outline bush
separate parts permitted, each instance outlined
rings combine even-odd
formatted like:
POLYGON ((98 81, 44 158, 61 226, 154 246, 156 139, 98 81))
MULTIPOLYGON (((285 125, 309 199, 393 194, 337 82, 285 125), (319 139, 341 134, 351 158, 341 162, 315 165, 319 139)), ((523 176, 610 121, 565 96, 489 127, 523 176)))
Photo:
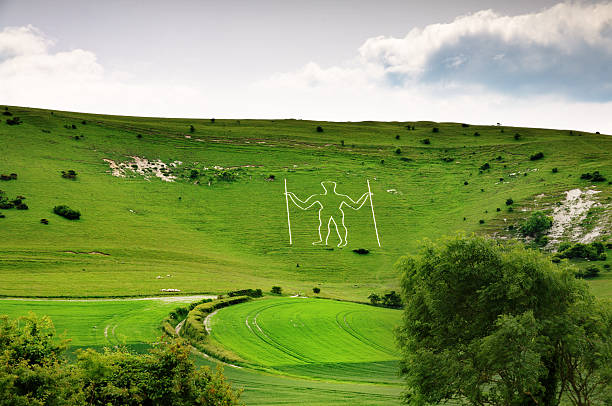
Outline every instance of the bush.
POLYGON ((519 228, 519 232, 524 236, 530 236, 536 238, 540 236, 552 227, 553 218, 546 216, 542 211, 538 211, 532 213, 530 217, 520 224, 519 228))
POLYGON ((399 155, 400 153, 401 155, 401 151, 402 152, 400 148, 397 148, 395 151, 395 153, 399 155))
POLYGON ((485 222, 485 220, 481 219, 479 220, 479 224, 484 224, 485 222))
POLYGON ((450 157, 445 157, 441 159, 443 160, 442 161, 449 163, 454 161, 454 158, 450 157))
POLYGON ((602 182, 606 180, 606 178, 597 171, 595 171, 591 174, 592 173, 586 173, 582 174, 580 178, 584 180, 590 180, 594 182, 602 182))
POLYGON ((594 265, 590 265, 586 267, 584 271, 582 270, 578 270, 575 275, 578 278, 588 279, 593 278, 599 276, 600 270, 600 268, 594 265))
POLYGON ((396 135, 395 138, 397 140, 401 139, 400 138, 400 135, 396 135))
POLYGON ((558 173, 558 169, 559 168, 556 167, 552 168, 552 173, 558 173))
POLYGON ((433 127, 432 130, 433 133, 439 133, 439 128, 437 127, 433 127))
POLYGON ((18 125, 22 123, 22 122, 19 117, 14 117, 14 118, 6 120, 6 124, 11 125, 18 125))
POLYGON ((480 136, 480 133, 478 132, 474 132, 474 134, 472 135, 476 136, 480 136))
POLYGON ((572 244, 566 243, 559 244, 559 246, 557 255, 561 258, 566 258, 570 259, 575 258, 580 258, 590 260, 605 260, 607 257, 605 253, 605 248, 603 244, 598 242, 593 242, 589 244, 579 243, 572 244))
POLYGON ((72 220, 76 220, 80 219, 81 213, 78 211, 69 208, 68 206, 64 205, 59 205, 54 207, 53 212, 58 215, 67 219, 72 220))
POLYGON ((192 125, 190 125, 189 131, 191 132, 189 133, 194 133, 195 131, 195 127, 192 125))
POLYGON ((421 143, 425 144, 426 145, 432 144, 431 143, 429 138, 427 138, 422 140, 421 139, 421 143))
POLYGON ((515 133, 514 138, 515 140, 519 140, 521 137, 522 136, 518 133, 515 133))
POLYGON ((471 125, 467 124, 464 123, 460 125, 464 128, 470 127, 469 126, 471 125))
POLYGON ((544 156, 545 155, 541 152, 539 152, 535 154, 530 156, 530 160, 533 161, 542 159, 544 156))
POLYGON ((481 169, 482 171, 490 169, 491 167, 489 163, 485 163, 480 167, 480 171, 481 169))
POLYGON ((280 295, 281 293, 282 295, 282 288, 279 286, 273 286, 271 290, 271 293, 280 295))
POLYGON ((315 287, 312 289, 314 294, 318 294, 320 293, 320 289, 319 287, 315 287))
POLYGON ((508 198, 506 201, 506 205, 509 206, 513 204, 514 202, 512 198, 508 198))
POLYGON ((263 293, 261 289, 242 289, 244 290, 239 290, 227 292, 229 297, 242 296, 247 296, 255 298, 263 297, 263 293))
POLYGON ((382 305, 385 307, 398 309, 402 307, 402 301, 400 295, 394 291, 392 291, 382 296, 382 305))
POLYGON ((360 249, 356 249, 352 250, 353 252, 361 255, 365 255, 369 253, 369 250, 362 248, 358 248, 360 249))
POLYGON ((371 293, 368 297, 368 300, 369 298, 371 304, 376 305, 377 305, 380 303, 381 299, 379 295, 375 293, 371 293))
MULTIPOLYGON (((412 162, 413 160, 413 159, 405 157, 398 158, 402 161, 405 162, 412 162)), ((382 160, 381 163, 384 163, 384 160, 382 160)))
POLYGON ((320 133, 324 132, 323 128, 321 126, 317 126, 316 129, 317 132, 320 133))
POLYGON ((72 180, 76 180, 77 174, 74 170, 69 170, 67 171, 62 171, 61 174, 62 178, 70 179, 72 180))

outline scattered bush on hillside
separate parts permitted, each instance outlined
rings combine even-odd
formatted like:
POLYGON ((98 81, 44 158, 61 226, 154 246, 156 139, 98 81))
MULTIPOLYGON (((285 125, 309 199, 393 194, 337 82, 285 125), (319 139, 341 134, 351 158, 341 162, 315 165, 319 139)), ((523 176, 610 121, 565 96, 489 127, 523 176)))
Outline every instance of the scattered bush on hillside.
POLYGON ((485 220, 481 219, 479 220, 479 224, 484 224, 485 222, 485 220))
POLYGON ((423 140, 422 138, 421 143, 427 145, 431 144, 430 139, 428 138, 424 139, 423 140))
POLYGON ((593 278, 599 276, 600 270, 600 268, 595 265, 589 265, 583 270, 578 270, 575 275, 578 278, 584 279, 588 279, 593 278))
POLYGON ((5 116, 12 116, 13 114, 9 111, 4 111, 2 114, 5 116))
POLYGON ((595 171, 591 174, 592 173, 583 173, 580 178, 584 180, 589 180, 595 182, 602 182, 606 180, 606 178, 597 171, 595 171))
POLYGON ((514 138, 515 140, 519 140, 521 138, 521 134, 517 133, 515 133, 514 138))
POLYGON ((443 156, 442 161, 449 163, 454 161, 454 158, 450 157, 444 157, 443 156))
POLYGON ((247 296, 255 298, 263 297, 263 293, 261 289, 252 289, 248 288, 250 289, 245 289, 227 292, 229 297, 242 296, 247 296))
POLYGON ((142 137, 142 135, 141 134, 137 134, 136 137, 136 138, 141 139, 142 137))
POLYGON ((341 140, 341 146, 345 147, 343 146, 345 146, 345 141, 343 140, 341 140))
POLYGON ((279 286, 273 286, 271 290, 271 293, 280 295, 281 293, 282 295, 282 288, 279 286))
POLYGON ((472 135, 476 136, 480 136, 480 133, 478 132, 474 132, 474 134, 472 135))
POLYGON ((400 148, 397 148, 395 151, 395 153, 399 155, 400 153, 401 155, 401 151, 402 152, 400 148))
POLYGON ((395 138, 397 140, 401 139, 400 138, 400 135, 396 135, 395 138))
MULTIPOLYGON (((413 159, 406 157, 400 157, 399 159, 404 162, 412 162, 413 160, 413 159)), ((380 162, 383 163, 384 163, 384 159, 383 161, 380 162)))
POLYGON ((482 171, 487 170, 491 168, 490 164, 487 162, 488 163, 484 163, 479 169, 482 171))
POLYGON ((372 305, 379 305, 381 299, 379 295, 375 293, 371 293, 368 297, 369 300, 372 305))
POLYGON ((509 198, 507 199, 505 204, 508 206, 512 205, 514 202, 512 198, 509 198))
POLYGON ((19 117, 15 117, 11 119, 7 119, 6 122, 7 125, 18 125, 23 123, 19 117))
POLYGON ((198 179, 199 177, 199 171, 195 169, 191 169, 193 170, 190 170, 189 178, 192 179, 198 179))
POLYGON ((437 127, 433 127, 432 130, 433 133, 437 133, 439 132, 439 128, 437 127))
POLYGON ((558 169, 559 168, 556 167, 552 168, 552 173, 558 173, 558 169))
POLYGON ((460 125, 464 128, 470 127, 469 126, 471 125, 467 124, 464 123, 460 125))
POLYGON ((358 249, 353 249, 352 251, 360 255, 364 255, 369 254, 370 251, 368 249, 360 248, 358 249))
POLYGON ((541 152, 539 152, 535 154, 530 156, 530 160, 533 161, 542 159, 544 156, 545 155, 541 152))
POLYGON ((214 124, 215 122, 215 118, 211 118, 210 121, 210 122, 214 124))
POLYGON ((192 125, 190 125, 189 129, 190 133, 194 133, 195 131, 195 127, 192 125))
POLYGON ((537 238, 543 234, 551 228, 553 221, 552 217, 546 216, 542 211, 537 211, 532 213, 529 217, 520 224, 519 231, 524 237, 528 237, 526 236, 537 238))
POLYGON ((80 219, 81 213, 78 211, 69 208, 68 206, 64 205, 59 205, 54 207, 53 212, 58 215, 67 219, 72 220, 76 220, 80 219))
POLYGON ((73 170, 70 170, 66 171, 61 171, 61 174, 62 178, 70 179, 72 180, 76 180, 77 176, 77 173, 73 170))
POLYGON ((6 216, 4 214, 0 213, 0 218, 5 218, 6 216))
POLYGON ((556 255, 560 258, 566 258, 570 259, 575 258, 580 258, 593 261, 600 260, 604 261, 607 257, 605 252, 605 248, 603 244, 599 242, 594 242, 586 244, 584 243, 577 243, 573 244, 565 242, 560 244, 556 255))
POLYGON ((7 181, 13 180, 17 180, 18 176, 16 173, 12 173, 8 175, 4 174, 1 174, 0 176, 0 180, 7 181))
POLYGON ((321 126, 317 126, 316 129, 317 132, 320 133, 324 132, 323 128, 321 126))
POLYGON ((319 287, 315 287, 312 289, 314 294, 319 294, 321 290, 320 289, 319 287))
POLYGON ((40 223, 43 224, 48 225, 49 223, 50 222, 46 219, 44 218, 40 220, 40 223))

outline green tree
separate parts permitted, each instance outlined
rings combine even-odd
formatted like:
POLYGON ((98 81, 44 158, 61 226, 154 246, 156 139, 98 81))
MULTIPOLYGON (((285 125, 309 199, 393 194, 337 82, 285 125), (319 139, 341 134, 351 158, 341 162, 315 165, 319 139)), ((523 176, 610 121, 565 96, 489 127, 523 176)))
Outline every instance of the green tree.
MULTIPOLYGON (((456 236, 435 243, 426 242, 419 256, 402 258, 397 264, 403 274, 402 285, 405 307, 403 324, 398 331, 398 341, 402 350, 402 371, 407 383, 406 402, 412 405, 434 404, 453 399, 462 404, 480 405, 545 406, 557 405, 564 393, 571 400, 569 393, 570 362, 564 363, 565 352, 582 360, 588 355, 586 349, 579 351, 567 344, 581 338, 577 332, 586 328, 585 320, 575 315, 590 312, 596 305, 583 282, 575 279, 572 269, 553 264, 547 256, 515 242, 503 245, 494 240, 481 237, 456 236), (579 308, 587 309, 576 313, 579 308)), ((610 364, 610 327, 600 327, 600 343, 607 343, 607 353, 597 346, 598 352, 588 353, 593 358, 591 375, 580 373, 582 378, 598 388, 597 382, 610 382, 606 365, 610 364)), ((594 392, 588 392, 591 405, 595 404, 594 392)))
POLYGON ((552 227, 553 219, 540 211, 536 211, 531 214, 519 227, 519 232, 524 236, 539 237, 549 229, 552 227))

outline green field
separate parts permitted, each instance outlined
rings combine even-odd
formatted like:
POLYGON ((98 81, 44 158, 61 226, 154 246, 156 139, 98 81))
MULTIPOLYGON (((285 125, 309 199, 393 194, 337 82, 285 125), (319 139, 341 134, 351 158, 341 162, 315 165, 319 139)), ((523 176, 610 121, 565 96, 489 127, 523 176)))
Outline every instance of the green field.
POLYGON ((397 384, 399 380, 397 375, 399 354, 395 346, 393 329, 400 324, 401 311, 361 305, 353 303, 314 299, 293 298, 283 299, 275 298, 250 302, 222 309, 211 318, 212 339, 256 366, 294 375, 333 380, 397 384))
MULTIPOLYGON (((179 289, 180 295, 224 294, 231 290, 282 287, 284 295, 302 294, 311 297, 313 286, 321 289, 320 297, 366 302, 370 293, 382 294, 399 288, 399 276, 392 266, 401 255, 416 253, 422 240, 462 231, 516 238, 516 226, 535 209, 552 213, 570 189, 596 190, 594 211, 579 225, 588 231, 601 224, 601 238, 608 241, 612 230, 612 136, 564 130, 424 122, 321 122, 297 120, 227 120, 144 118, 86 114, 8 106, 8 110, 24 122, 13 127, 0 122, 0 174, 17 173, 17 180, 0 180, 0 188, 10 200, 22 195, 29 210, 0 209, 0 296, 30 298, 99 298, 174 295, 161 289, 179 289), (317 238, 317 210, 304 211, 289 205, 293 244, 289 244, 284 179, 289 190, 302 199, 322 191, 320 181, 337 181, 338 192, 356 199, 371 187, 381 247, 377 243, 370 202, 357 211, 345 210, 349 245, 338 249, 336 231, 332 229, 328 247, 311 245, 317 238), (54 206, 63 204, 81 212, 81 219, 70 221, 53 213, 54 206), (153 175, 161 161, 175 181, 167 182, 153 175), (598 171, 608 179, 595 183, 581 178, 582 173, 598 171), (139 160, 146 159, 154 169, 137 174, 139 160), (110 161, 124 166, 123 177, 113 176, 110 161), (76 170, 76 180, 62 178, 61 171, 76 170), (352 249, 369 249, 368 255, 357 255, 352 249), (540 151, 543 159, 529 159, 540 151)), ((245 399, 250 404, 388 404, 396 401, 401 391, 394 368, 398 356, 393 347, 392 326, 398 323, 399 312, 351 303, 325 300, 273 298, 225 309, 213 317, 213 339, 262 370, 225 368, 231 381, 246 388, 245 399)), ((0 300, 0 314, 23 315, 30 311, 51 316, 59 332, 66 331, 74 346, 145 345, 160 338, 159 323, 178 304, 152 300, 138 301, 81 302, 0 300)), ((588 282, 598 297, 612 297, 612 273, 602 265, 612 265, 612 250, 605 261, 574 261, 578 267, 598 265, 602 275, 588 282)))

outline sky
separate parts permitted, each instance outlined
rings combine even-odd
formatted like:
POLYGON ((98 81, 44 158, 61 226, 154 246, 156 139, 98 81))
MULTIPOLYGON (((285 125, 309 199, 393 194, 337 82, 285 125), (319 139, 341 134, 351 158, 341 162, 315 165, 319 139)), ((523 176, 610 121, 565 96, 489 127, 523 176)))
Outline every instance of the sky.
POLYGON ((572 129, 612 134, 612 1, 606 1, 488 0, 369 1, 295 0, 156 1, 0 0, 0 104, 111 114, 170 117, 231 118, 290 118, 341 121, 409 121, 424 120, 572 129))

